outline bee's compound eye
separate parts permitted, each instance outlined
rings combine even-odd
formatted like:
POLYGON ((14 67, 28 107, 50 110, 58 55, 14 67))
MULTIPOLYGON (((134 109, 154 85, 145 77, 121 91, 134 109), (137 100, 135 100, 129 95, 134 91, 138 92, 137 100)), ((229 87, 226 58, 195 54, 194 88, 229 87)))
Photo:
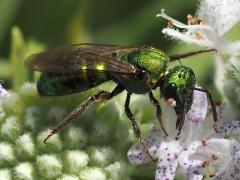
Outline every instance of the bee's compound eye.
POLYGON ((165 90, 164 93, 165 97, 164 95, 165 99, 173 98, 171 99, 175 100, 177 99, 177 93, 176 95, 177 91, 177 87, 175 83, 171 83, 167 85, 165 90))
POLYGON ((167 88, 169 92, 170 91, 175 92, 177 89, 176 85, 174 83, 170 83, 167 88))

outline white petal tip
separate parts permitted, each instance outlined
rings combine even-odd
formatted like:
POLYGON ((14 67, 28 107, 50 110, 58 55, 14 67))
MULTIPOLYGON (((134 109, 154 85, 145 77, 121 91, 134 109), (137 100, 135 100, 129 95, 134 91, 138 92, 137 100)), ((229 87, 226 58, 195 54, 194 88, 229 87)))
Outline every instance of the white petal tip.
POLYGON ((156 17, 162 17, 165 18, 163 17, 165 13, 164 14, 165 10, 166 9, 161 9, 161 13, 156 14, 156 17))
POLYGON ((167 28, 163 28, 165 29, 162 29, 162 33, 166 34, 167 32, 167 28))

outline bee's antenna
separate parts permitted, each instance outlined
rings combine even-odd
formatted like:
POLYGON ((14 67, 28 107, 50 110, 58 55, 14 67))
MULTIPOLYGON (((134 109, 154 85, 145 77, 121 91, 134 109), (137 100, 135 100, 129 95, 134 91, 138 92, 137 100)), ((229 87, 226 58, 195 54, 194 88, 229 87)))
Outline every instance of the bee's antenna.
POLYGON ((215 49, 205 49, 207 50, 202 50, 190 52, 182 54, 178 54, 172 55, 169 56, 169 61, 173 61, 178 60, 182 58, 185 58, 191 56, 200 54, 209 52, 213 51, 217 52, 217 50, 215 49))

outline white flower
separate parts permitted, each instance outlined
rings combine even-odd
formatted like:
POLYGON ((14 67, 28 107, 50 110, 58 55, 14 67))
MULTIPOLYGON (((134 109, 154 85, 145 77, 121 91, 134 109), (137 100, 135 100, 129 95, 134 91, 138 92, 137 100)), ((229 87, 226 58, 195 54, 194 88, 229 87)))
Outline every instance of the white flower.
POLYGON ((5 96, 5 97, 9 97, 9 93, 2 87, 1 80, 0 82, 0 97, 5 96))
POLYGON ((240 170, 239 161, 235 160, 240 158, 240 145, 238 141, 233 140, 217 138, 211 138, 200 142, 196 142, 191 145, 186 151, 182 151, 180 154, 179 162, 182 173, 189 179, 201 179, 204 177, 213 177, 216 179, 236 179, 240 177, 240 170))
POLYGON ((164 9, 162 9, 160 14, 156 14, 158 18, 160 16, 170 21, 171 26, 163 29, 162 32, 167 35, 174 39, 178 39, 184 41, 188 43, 195 44, 205 47, 211 48, 215 48, 219 53, 223 54, 240 55, 240 41, 236 41, 232 42, 224 38, 223 35, 235 25, 240 19, 240 0, 202 0, 197 10, 196 14, 196 18, 189 17, 189 24, 184 24, 168 16, 164 13, 164 9))
MULTIPOLYGON (((224 105, 217 108, 218 116, 221 122, 218 127, 220 132, 216 133, 211 127, 205 127, 211 122, 204 122, 208 119, 205 118, 208 105, 205 93, 196 91, 194 91, 194 101, 191 109, 186 116, 181 138, 176 141, 174 136, 164 137, 161 129, 155 128, 152 129, 149 136, 145 140, 147 146, 151 155, 155 158, 158 159, 155 180, 170 180, 174 179, 178 165, 181 174, 187 178, 185 179, 194 180, 203 179, 203 177, 213 177, 217 179, 226 179, 232 177, 239 177, 240 169, 240 145, 237 141, 222 138, 226 135, 233 133, 232 128, 236 134, 240 132, 240 123, 236 129, 233 122, 227 121, 228 123, 222 121, 224 105), (234 125, 228 125, 232 123, 234 125)), ((144 152, 141 145, 135 143, 128 152, 128 157, 130 162, 135 165, 139 165, 149 163, 150 159, 144 152)), ((164 122, 171 122, 172 119, 168 119, 164 122)))
MULTIPOLYGON (((169 137, 164 137, 161 129, 153 128, 149 136, 145 141, 149 149, 150 154, 155 158, 158 159, 155 179, 168 180, 174 179, 177 169, 187 179, 194 180, 212 177, 215 179, 238 179, 240 176, 240 143, 232 138, 239 136, 240 130, 240 122, 236 119, 230 116, 226 116, 224 111, 229 107, 224 104, 217 107, 218 123, 218 132, 215 132, 212 127, 211 108, 208 114, 210 118, 206 118, 208 107, 206 94, 194 91, 194 95, 192 108, 186 115, 181 138, 176 141, 174 135, 169 137)), ((217 60, 217 64, 222 63, 222 68, 217 68, 223 75, 225 71, 225 66, 223 62, 224 55, 230 55, 230 59, 240 55, 240 41, 230 41, 224 38, 224 34, 232 28, 240 19, 240 0, 202 0, 196 12, 196 17, 188 16, 188 24, 182 23, 166 15, 162 9, 160 14, 157 15, 169 20, 169 26, 163 29, 163 33, 169 36, 173 39, 177 39, 189 43, 198 45, 209 48, 213 48, 218 51, 217 60)), ((148 163, 150 159, 144 152, 139 144, 135 144, 128 152, 128 157, 131 163, 137 165, 148 163)), ((176 118, 164 118, 165 122, 173 123, 172 120, 176 118)), ((223 80, 223 76, 218 76, 218 82, 222 84, 223 80)), ((166 128, 170 135, 175 133, 170 130, 171 125, 166 128)), ((165 109, 163 112, 166 113, 165 109)))

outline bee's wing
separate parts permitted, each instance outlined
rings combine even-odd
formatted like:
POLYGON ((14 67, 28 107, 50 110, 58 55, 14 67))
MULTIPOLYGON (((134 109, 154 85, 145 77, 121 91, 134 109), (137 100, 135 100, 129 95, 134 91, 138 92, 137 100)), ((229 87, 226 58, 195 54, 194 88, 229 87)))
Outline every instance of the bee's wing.
POLYGON ((101 44, 76 44, 78 45, 66 46, 62 47, 45 52, 37 54, 32 55, 27 59, 25 63, 27 67, 33 70, 42 72, 42 73, 37 85, 38 90, 41 95, 53 96, 60 95, 70 94, 78 92, 83 91, 96 86, 106 81, 111 80, 112 77, 122 74, 126 77, 142 78, 148 76, 147 72, 132 64, 127 62, 120 59, 121 55, 133 51, 137 50, 143 47, 131 46, 105 45, 101 44))
POLYGON ((76 93, 80 92, 85 91, 102 83, 109 80, 104 73, 96 71, 92 71, 92 73, 89 69, 89 71, 85 73, 71 74, 60 74, 43 72, 40 77, 40 78, 37 83, 37 88, 40 95, 47 96, 58 96, 76 93))
POLYGON ((25 63, 27 67, 33 70, 38 71, 52 73, 71 74, 75 73, 79 73, 80 71, 93 70, 107 72, 119 73, 128 74, 134 74, 141 70, 137 66, 127 62, 119 59, 119 53, 123 54, 129 52, 134 51, 142 47, 132 46, 105 45, 101 44, 75 44, 77 45, 65 46, 44 52, 38 54, 34 54, 27 58, 25 63))

